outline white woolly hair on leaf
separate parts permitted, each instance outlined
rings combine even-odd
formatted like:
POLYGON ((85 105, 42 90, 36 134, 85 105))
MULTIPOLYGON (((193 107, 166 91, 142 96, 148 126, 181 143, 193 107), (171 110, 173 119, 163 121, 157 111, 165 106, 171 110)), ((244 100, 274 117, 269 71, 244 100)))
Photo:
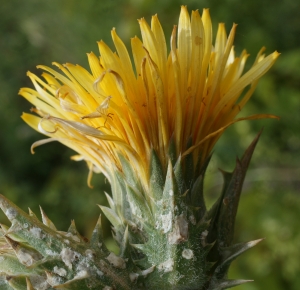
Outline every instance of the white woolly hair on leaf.
POLYGON ((126 268, 126 265, 125 260, 118 256, 112 252, 106 257, 106 260, 115 267, 117 268, 124 269, 126 268))
POLYGON ((14 208, 10 207, 11 208, 7 208, 7 211, 6 209, 5 214, 10 221, 11 221, 16 218, 16 217, 18 214, 18 213, 14 208))
POLYGON ((174 264, 174 260, 171 258, 169 259, 157 266, 157 268, 159 271, 163 271, 165 273, 173 271, 174 264))

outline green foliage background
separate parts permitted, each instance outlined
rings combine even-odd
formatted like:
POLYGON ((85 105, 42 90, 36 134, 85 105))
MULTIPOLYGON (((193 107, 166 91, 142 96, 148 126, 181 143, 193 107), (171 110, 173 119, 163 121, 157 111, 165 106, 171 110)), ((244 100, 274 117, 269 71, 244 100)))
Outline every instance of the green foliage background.
MULTIPOLYGON (((102 191, 110 191, 109 186, 101 175, 95 175, 93 179, 94 189, 89 189, 86 184, 87 172, 86 164, 70 161, 73 152, 59 144, 46 145, 37 149, 35 155, 30 154, 30 145, 43 136, 26 126, 19 117, 23 111, 29 112, 31 105, 17 95, 19 87, 32 86, 26 75, 27 70, 40 74, 35 66, 39 64, 51 65, 52 61, 77 63, 87 68, 86 52, 97 51, 96 41, 102 39, 112 47, 109 30, 114 27, 128 46, 130 37, 140 35, 137 19, 143 17, 150 21, 151 15, 158 13, 168 38, 177 21, 181 4, 188 5, 189 10, 195 9, 210 8, 215 30, 218 22, 225 22, 228 32, 233 22, 239 24, 235 44, 237 54, 245 47, 251 55, 249 62, 253 61, 256 54, 264 44, 267 48, 267 54, 277 50, 282 53, 274 68, 262 79, 256 92, 243 114, 270 113, 280 116, 282 120, 262 120, 236 124, 225 133, 216 147, 212 163, 207 174, 207 189, 208 203, 218 195, 222 180, 216 168, 233 169, 236 155, 240 156, 259 130, 265 128, 247 176, 236 226, 236 241, 245 241, 262 237, 267 239, 235 263, 230 276, 256 280, 252 283, 236 288, 242 290, 273 289, 300 289, 300 237, 299 224, 300 198, 299 194, 300 182, 300 136, 299 132, 300 116, 300 6, 299 0, 222 0, 187 0, 183 1, 173 0, 89 0, 85 1, 65 0, 10 0, 1 2, 0 14, 0 191, 25 210, 29 207, 37 214, 39 203, 60 230, 66 230, 73 217, 82 233, 88 237, 100 212, 96 204, 105 203, 102 191)), ((7 223, 5 217, 1 213, 0 221, 7 223)), ((109 235, 109 224, 105 224, 109 235)))

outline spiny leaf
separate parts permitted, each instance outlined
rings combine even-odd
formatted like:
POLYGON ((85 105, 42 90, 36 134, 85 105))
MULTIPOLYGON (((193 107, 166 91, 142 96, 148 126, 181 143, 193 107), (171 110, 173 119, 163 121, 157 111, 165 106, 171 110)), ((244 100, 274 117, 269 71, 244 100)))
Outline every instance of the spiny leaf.
MULTIPOLYGON (((12 222, 12 226, 5 232, 6 243, 12 247, 19 260, 11 254, 1 254, 0 259, 0 283, 4 282, 8 286, 4 288, 0 285, 0 289, 18 290, 37 289, 91 289, 96 290, 104 288, 107 285, 113 285, 119 289, 132 289, 129 275, 133 268, 133 264, 128 262, 128 267, 119 268, 114 262, 117 258, 121 259, 125 262, 123 258, 115 256, 110 265, 104 261, 112 254, 100 247, 91 248, 91 244, 80 241, 72 242, 73 238, 79 236, 73 221, 67 233, 55 231, 37 220, 35 216, 30 216, 21 210, 5 198, 0 196, 0 205, 6 214, 12 222), (20 236, 20 240, 25 242, 19 242, 12 239, 12 235, 16 236, 20 236), (31 286, 25 278, 30 278, 31 286), (51 286, 46 287, 47 281, 51 286), (5 280, 1 279, 5 275, 5 280), (25 264, 21 265, 20 261, 25 264)), ((93 234, 93 244, 99 240, 101 225, 99 221, 93 234)), ((111 209, 103 209, 107 212, 111 209)))
POLYGON ((137 172, 134 172, 133 168, 132 167, 126 158, 121 154, 118 154, 119 158, 122 165, 122 169, 125 176, 125 179, 127 183, 128 184, 137 191, 142 191, 142 188, 138 178, 136 178, 137 172))
POLYGON ((150 161, 150 171, 149 169, 150 175, 150 193, 151 197, 155 200, 159 200, 161 199, 164 185, 164 177, 165 175, 160 161, 154 149, 151 150, 150 161))
POLYGON ((101 248, 104 251, 108 253, 108 251, 104 243, 102 226, 101 221, 101 215, 100 215, 97 222, 95 227, 92 233, 92 235, 90 241, 90 245, 92 249, 97 249, 101 248))
POLYGON ((113 211, 116 211, 115 203, 114 201, 108 193, 104 192, 107 199, 108 203, 110 207, 113 211))
POLYGON ((68 233, 67 232, 66 236, 71 236, 72 239, 77 242, 81 242, 84 243, 85 241, 85 240, 79 233, 76 227, 75 222, 73 219, 71 222, 70 228, 69 226, 68 233))
POLYGON ((242 161, 237 160, 236 167, 232 175, 229 183, 223 198, 223 201, 221 205, 220 213, 218 221, 218 227, 219 243, 223 246, 227 246, 231 244, 233 237, 235 220, 238 206, 243 184, 245 177, 251 158, 260 136, 261 132, 260 132, 253 141, 245 152, 241 160, 242 161))
POLYGON ((126 187, 126 183, 124 179, 124 176, 118 171, 116 171, 114 175, 114 186, 112 186, 113 202, 114 200, 117 215, 122 219, 130 220, 132 219, 132 215, 130 207, 128 200, 126 187))
POLYGON ((172 213, 174 208, 175 202, 174 203, 175 198, 175 195, 177 191, 176 185, 175 183, 174 174, 171 162, 169 160, 168 166, 167 173, 164 186, 162 198, 162 208, 160 208, 160 213, 172 211, 172 213))
MULTIPOLYGON (((207 242, 210 243, 216 241, 215 245, 212 249, 207 257, 208 261, 214 262, 217 261, 214 268, 212 271, 216 270, 222 261, 220 249, 231 245, 233 238, 235 219, 243 183, 250 160, 261 133, 259 133, 244 154, 240 162, 237 158, 236 167, 232 173, 222 171, 224 180, 224 186, 221 195, 210 210, 205 216, 205 220, 211 220, 211 224, 208 230, 207 242)), ((228 267, 223 270, 221 275, 218 276, 218 280, 222 278, 226 275, 228 267)))
POLYGON ((128 227, 127 225, 124 233, 123 239, 120 245, 120 257, 124 258, 129 257, 128 240, 128 227))
POLYGON ((233 260, 237 258, 240 255, 249 249, 253 247, 263 240, 264 239, 259 239, 257 240, 252 241, 245 243, 241 243, 232 245, 229 247, 224 248, 220 248, 221 262, 217 263, 219 264, 217 268, 215 270, 214 276, 218 279, 222 279, 226 275, 231 264, 233 260))
POLYGON ((44 256, 48 256, 47 251, 55 252, 59 253, 64 246, 64 241, 57 239, 56 235, 57 233, 45 225, 41 222, 30 216, 20 209, 15 205, 5 198, 4 196, 0 195, 0 206, 3 212, 5 213, 12 223, 12 225, 8 232, 9 236, 12 233, 20 237, 24 241, 25 241, 39 252, 44 256), (49 246, 47 241, 52 240, 51 249, 49 246), (55 239, 52 237, 56 237, 55 239))
POLYGON ((184 176, 183 168, 181 155, 180 155, 177 160, 174 167, 174 174, 176 182, 178 189, 178 194, 181 195, 182 195, 186 192, 187 188, 185 181, 184 176))
POLYGON ((218 237, 219 243, 223 246, 227 246, 231 244, 233 238, 235 219, 239 202, 239 199, 241 192, 244 176, 240 161, 237 159, 235 170, 231 176, 231 179, 227 187, 220 206, 219 216, 217 221, 218 231, 218 237))
POLYGON ((128 199, 128 201, 130 205, 131 211, 136 220, 143 224, 149 223, 153 223, 153 219, 151 211, 145 199, 140 192, 138 192, 131 187, 132 186, 127 185, 126 188, 128 199))
POLYGON ((200 221, 206 212, 206 207, 204 199, 203 190, 204 179, 203 181, 204 176, 202 175, 200 175, 196 180, 194 184, 193 185, 190 196, 190 204, 194 207, 198 208, 198 210, 194 212, 194 214, 196 217, 196 221, 200 221))
POLYGON ((122 225, 122 222, 115 212, 111 209, 107 207, 99 205, 100 209, 102 210, 104 214, 112 224, 113 226, 117 228, 118 226, 122 225))

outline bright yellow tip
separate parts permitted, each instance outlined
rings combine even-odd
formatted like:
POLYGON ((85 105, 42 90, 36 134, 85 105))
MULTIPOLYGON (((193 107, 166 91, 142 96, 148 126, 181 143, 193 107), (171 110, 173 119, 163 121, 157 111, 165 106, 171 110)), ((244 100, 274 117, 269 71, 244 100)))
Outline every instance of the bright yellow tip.
POLYGON ((264 118, 273 118, 273 115, 258 115, 235 119, 251 97, 259 80, 271 67, 280 54, 276 51, 268 56, 263 55, 264 48, 259 52, 253 65, 247 72, 243 72, 248 55, 245 50, 239 56, 235 56, 233 45, 237 25, 233 24, 231 31, 227 34, 223 22, 219 26, 214 43, 212 37, 212 26, 208 8, 204 9, 202 15, 197 11, 193 11, 190 16, 186 6, 181 6, 178 26, 173 29, 170 42, 172 46, 168 54, 165 36, 157 15, 153 16, 149 25, 143 17, 139 21, 142 39, 135 37, 131 39, 133 59, 114 28, 111 32, 116 54, 102 41, 98 42, 100 58, 91 52, 87 54, 91 72, 78 65, 53 63, 62 73, 45 66, 37 66, 45 71, 41 79, 29 72, 27 73, 36 89, 24 88, 18 92, 36 107, 32 111, 40 117, 27 114, 22 115, 24 121, 50 138, 33 143, 32 150, 40 145, 53 141, 58 141, 80 153, 76 160, 86 160, 90 170, 102 171, 110 181, 112 171, 122 171, 121 155, 129 161, 146 190, 149 185, 149 162, 151 150, 155 150, 166 170, 169 158, 168 152, 170 143, 174 139, 177 157, 191 154, 195 162, 200 155, 203 162, 209 154, 215 143, 227 127, 240 120, 264 118))

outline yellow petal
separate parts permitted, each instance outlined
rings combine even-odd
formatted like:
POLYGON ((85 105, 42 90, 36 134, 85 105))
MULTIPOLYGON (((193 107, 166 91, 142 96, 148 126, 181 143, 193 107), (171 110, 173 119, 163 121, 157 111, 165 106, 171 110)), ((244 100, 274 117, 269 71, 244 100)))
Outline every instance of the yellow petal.
POLYGON ((186 93, 187 87, 187 80, 189 76, 189 72, 191 63, 191 28, 190 17, 188 12, 186 6, 181 6, 181 11, 179 19, 178 32, 178 58, 181 74, 182 89, 184 94, 186 93))
POLYGON ((99 59, 93 52, 87 54, 89 63, 92 73, 94 77, 94 78, 98 78, 102 73, 105 70, 101 67, 99 59))

